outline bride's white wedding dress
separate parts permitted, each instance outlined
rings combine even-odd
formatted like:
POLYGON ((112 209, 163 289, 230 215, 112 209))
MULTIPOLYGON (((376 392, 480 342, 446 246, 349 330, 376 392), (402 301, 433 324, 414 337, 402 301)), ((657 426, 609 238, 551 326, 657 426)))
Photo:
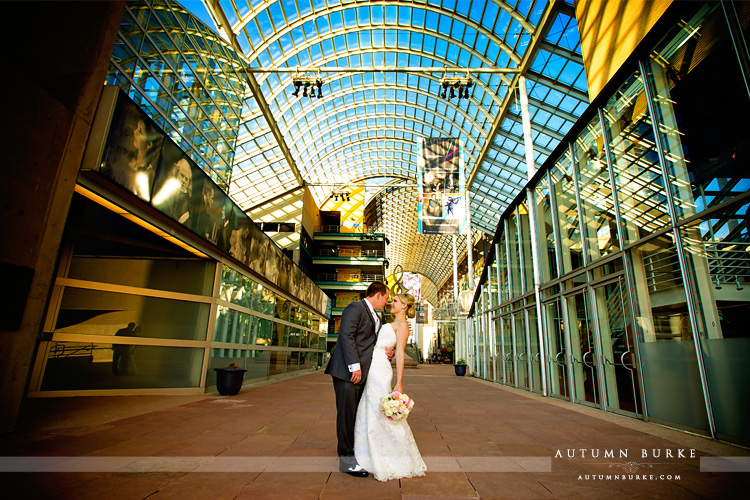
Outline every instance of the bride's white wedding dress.
POLYGON ((426 468, 406 419, 395 421, 390 420, 380 412, 380 399, 392 392, 391 384, 393 373, 392 366, 385 353, 384 347, 395 347, 397 335, 390 324, 385 324, 380 330, 373 354, 371 365, 361 400, 358 407, 355 426, 354 452, 358 463, 379 481, 425 475, 426 468))

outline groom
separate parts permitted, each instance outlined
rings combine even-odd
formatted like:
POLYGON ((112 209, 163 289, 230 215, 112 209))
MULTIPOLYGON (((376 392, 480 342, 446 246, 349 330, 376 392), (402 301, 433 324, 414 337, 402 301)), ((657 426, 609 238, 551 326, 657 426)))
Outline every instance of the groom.
MULTIPOLYGON (((370 366, 380 321, 375 311, 384 308, 388 300, 389 290, 383 282, 375 281, 367 289, 366 298, 349 304, 343 311, 337 342, 325 372, 332 375, 337 407, 337 430, 339 465, 340 471, 356 477, 365 477, 369 474, 356 462, 354 455, 354 432, 356 413, 370 366)), ((391 348, 385 351, 390 360, 394 352, 391 348)))

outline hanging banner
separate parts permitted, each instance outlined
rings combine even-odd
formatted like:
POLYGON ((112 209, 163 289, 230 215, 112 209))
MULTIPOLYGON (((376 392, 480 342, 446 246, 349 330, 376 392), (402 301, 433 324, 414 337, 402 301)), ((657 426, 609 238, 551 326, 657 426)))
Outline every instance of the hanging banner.
POLYGON ((463 197, 465 186, 465 170, 462 144, 458 138, 418 138, 418 145, 420 153, 418 159, 418 170, 417 174, 419 195, 418 202, 418 229, 420 234, 457 234, 463 232, 465 221, 465 203, 463 197))

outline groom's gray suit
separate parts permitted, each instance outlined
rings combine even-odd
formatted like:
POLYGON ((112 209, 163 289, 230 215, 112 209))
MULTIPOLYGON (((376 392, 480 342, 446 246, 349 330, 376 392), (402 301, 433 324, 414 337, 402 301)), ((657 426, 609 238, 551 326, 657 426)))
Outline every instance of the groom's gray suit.
POLYGON ((373 351, 376 340, 375 319, 372 312, 366 303, 366 298, 348 305, 343 312, 337 342, 325 372, 333 377, 337 409, 337 432, 338 444, 337 448, 341 469, 355 465, 354 450, 354 426, 357 409, 372 360, 373 351), (352 384, 349 366, 358 363, 363 376, 358 384, 352 384))

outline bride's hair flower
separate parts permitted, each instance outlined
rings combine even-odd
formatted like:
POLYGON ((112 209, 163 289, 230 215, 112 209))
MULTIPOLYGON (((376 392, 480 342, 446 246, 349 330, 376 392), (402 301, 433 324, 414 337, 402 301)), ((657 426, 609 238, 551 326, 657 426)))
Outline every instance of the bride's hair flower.
POLYGON ((380 407, 381 411, 388 419, 396 421, 407 417, 414 405, 414 402, 407 394, 394 391, 393 392, 381 398, 381 403, 380 407))

